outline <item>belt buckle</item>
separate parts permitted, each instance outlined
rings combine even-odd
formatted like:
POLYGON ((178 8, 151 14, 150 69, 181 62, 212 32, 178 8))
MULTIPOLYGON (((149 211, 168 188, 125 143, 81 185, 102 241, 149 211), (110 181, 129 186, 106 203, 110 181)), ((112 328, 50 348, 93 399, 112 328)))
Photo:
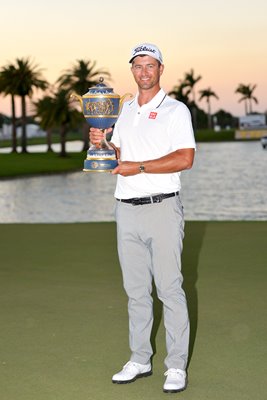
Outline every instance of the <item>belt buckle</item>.
POLYGON ((160 195, 156 195, 152 197, 153 203, 158 203, 162 202, 162 196, 160 195))
POLYGON ((141 199, 139 198, 135 198, 133 199, 131 204, 134 206, 141 205, 142 203, 141 199))

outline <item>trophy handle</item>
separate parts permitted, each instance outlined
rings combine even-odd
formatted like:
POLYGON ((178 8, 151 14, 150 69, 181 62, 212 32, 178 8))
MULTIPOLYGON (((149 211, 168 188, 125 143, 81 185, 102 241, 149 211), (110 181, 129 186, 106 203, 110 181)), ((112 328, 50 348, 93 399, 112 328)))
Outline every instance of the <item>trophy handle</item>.
POLYGON ((83 110, 83 104, 82 97, 74 92, 73 91, 70 95, 70 98, 77 98, 75 99, 79 100, 81 106, 82 112, 83 110))
MULTIPOLYGON (((101 129, 101 130, 104 134, 104 138, 102 139, 100 143, 99 148, 106 150, 108 149, 111 150, 113 149, 109 144, 106 137, 107 133, 107 129, 101 129)), ((98 147, 97 145, 96 147, 98 147)))
POLYGON ((129 96, 131 98, 134 96, 130 93, 127 93, 125 94, 120 98, 119 105, 119 113, 120 113, 123 103, 124 99, 129 96))

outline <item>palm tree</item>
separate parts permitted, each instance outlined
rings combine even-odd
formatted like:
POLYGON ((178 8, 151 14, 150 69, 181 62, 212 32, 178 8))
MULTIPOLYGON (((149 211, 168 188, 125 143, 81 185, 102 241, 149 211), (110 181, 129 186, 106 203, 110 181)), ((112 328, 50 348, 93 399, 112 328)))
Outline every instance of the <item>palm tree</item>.
POLYGON ((65 89, 60 89, 54 96, 52 99, 51 112, 51 119, 48 118, 49 126, 53 120, 53 125, 60 128, 60 137, 61 149, 60 156, 64 157, 67 155, 66 150, 66 137, 68 129, 77 127, 81 122, 81 113, 72 107, 70 103, 71 103, 69 95, 69 91, 65 89))
POLYGON ((252 113, 252 101, 254 101, 257 105, 258 101, 257 99, 254 95, 253 97, 253 93, 257 85, 255 84, 253 85, 249 84, 247 85, 241 84, 240 83, 235 91, 235 93, 241 94, 242 96, 239 100, 239 102, 244 101, 245 107, 245 114, 252 113))
POLYGON ((200 81, 202 78, 200 75, 196 77, 194 75, 194 71, 192 68, 189 72, 185 73, 184 80, 185 81, 183 81, 186 86, 189 87, 190 91, 191 94, 192 92, 192 102, 196 104, 195 95, 195 87, 196 83, 200 81))
POLYGON ((200 76, 194 76, 194 71, 192 68, 189 72, 185 73, 184 79, 183 82, 184 86, 189 88, 189 93, 193 94, 192 95, 191 103, 191 107, 190 107, 192 111, 193 123, 195 130, 197 126, 197 111, 195 91, 195 85, 203 78, 199 75, 200 76))
POLYGON ((216 93, 211 90, 211 88, 207 88, 199 91, 200 95, 199 100, 200 101, 205 98, 207 102, 208 120, 208 128, 211 129, 212 127, 211 114, 211 110, 210 99, 211 97, 215 97, 216 99, 220 99, 219 98, 216 93))
POLYGON ((22 138, 21 142, 22 148, 22 153, 27 153, 27 146, 26 123, 26 97, 32 98, 34 88, 39 89, 45 90, 48 86, 48 82, 42 78, 41 70, 37 69, 37 65, 32 65, 30 60, 28 58, 23 59, 16 59, 14 75, 14 81, 15 93, 21 97, 22 121, 22 138))
POLYGON ((175 86, 172 91, 168 93, 171 96, 175 98, 175 99, 184 103, 187 105, 189 104, 189 99, 190 89, 187 89, 186 91, 187 86, 184 82, 180 82, 180 84, 175 86))
POLYGON ((67 155, 66 150, 66 136, 69 128, 75 128, 81 124, 82 117, 80 112, 73 108, 69 95, 68 89, 60 89, 56 92, 52 92, 50 95, 46 95, 42 98, 34 102, 33 101, 35 119, 37 119, 42 129, 46 130, 47 134, 47 144, 48 146, 47 151, 52 151, 52 128, 60 128, 60 137, 61 149, 60 156, 64 157, 67 155))
POLYGON ((3 67, 0 72, 0 92, 5 96, 10 95, 11 97, 11 109, 12 114, 11 118, 12 128, 12 152, 17 152, 17 145, 16 122, 15 100, 16 90, 16 86, 14 78, 15 72, 15 67, 11 64, 8 65, 3 67))
POLYGON ((54 119, 54 98, 51 96, 47 95, 42 98, 34 102, 33 102, 35 117, 38 121, 40 126, 43 130, 47 132, 47 151, 53 151, 52 148, 52 128, 53 128, 55 124, 54 119))
MULTIPOLYGON (((100 69, 95 69, 96 65, 96 61, 92 62, 89 60, 76 60, 76 63, 69 69, 65 70, 64 74, 58 78, 57 82, 59 85, 59 87, 69 90, 70 92, 73 91, 81 95, 85 94, 89 88, 95 85, 99 82, 99 77, 102 76, 110 78, 110 74, 106 70, 100 69)), ((83 122, 83 137, 84 145, 83 150, 87 150, 89 146, 88 124, 85 119, 83 122)))

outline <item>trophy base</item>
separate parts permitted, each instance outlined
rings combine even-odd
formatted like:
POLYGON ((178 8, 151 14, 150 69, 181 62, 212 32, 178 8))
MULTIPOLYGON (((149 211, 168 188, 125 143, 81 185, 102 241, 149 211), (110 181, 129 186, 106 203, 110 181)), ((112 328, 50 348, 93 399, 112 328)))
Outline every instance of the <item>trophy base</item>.
POLYGON ((84 162, 84 166, 83 171, 86 172, 111 172, 118 164, 118 162, 115 155, 115 151, 113 150, 106 150, 102 149, 96 150, 91 150, 89 149, 87 153, 87 158, 84 162))

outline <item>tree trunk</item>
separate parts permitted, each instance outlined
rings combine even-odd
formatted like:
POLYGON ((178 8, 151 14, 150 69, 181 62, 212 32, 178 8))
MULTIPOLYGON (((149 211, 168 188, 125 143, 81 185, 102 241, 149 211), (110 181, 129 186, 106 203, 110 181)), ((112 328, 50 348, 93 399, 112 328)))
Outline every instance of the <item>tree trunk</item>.
POLYGON ((14 95, 11 95, 12 103, 12 138, 12 153, 16 153, 17 151, 17 142, 16 125, 16 121, 15 104, 15 100, 14 95))
POLYGON ((197 128, 197 109, 195 105, 196 104, 193 104, 192 111, 192 117, 193 127, 195 131, 197 128))
POLYGON ((208 116, 208 129, 212 129, 212 123, 211 114, 211 110, 209 98, 207 100, 208 116))
POLYGON ((22 100, 21 105, 22 103, 22 135, 21 139, 22 153, 27 153, 27 140, 26 123, 27 125, 26 118, 26 101, 25 96, 22 96, 22 100))
POLYGON ((252 113, 252 100, 250 99, 248 100, 249 104, 249 113, 252 113))
POLYGON ((60 157, 66 157, 67 153, 66 152, 66 125, 64 124, 62 124, 60 132, 60 140, 61 148, 60 157))
POLYGON ((52 131, 51 129, 47 129, 47 152, 53 152, 52 145, 52 131))
POLYGON ((247 100, 246 99, 244 100, 245 104, 245 115, 248 115, 248 109, 247 104, 247 100))

